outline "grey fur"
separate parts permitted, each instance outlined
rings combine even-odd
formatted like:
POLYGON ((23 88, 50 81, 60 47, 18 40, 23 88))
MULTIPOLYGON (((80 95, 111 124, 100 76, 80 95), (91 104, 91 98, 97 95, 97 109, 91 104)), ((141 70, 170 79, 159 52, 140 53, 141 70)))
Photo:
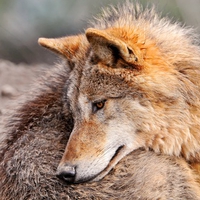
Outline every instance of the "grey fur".
POLYGON ((57 67, 51 70, 35 87, 31 93, 23 103, 9 120, 7 127, 4 132, 6 139, 2 139, 0 147, 1 152, 0 171, 0 192, 1 200, 44 199, 160 199, 199 199, 197 195, 199 189, 194 185, 195 181, 191 176, 192 172, 187 165, 183 160, 172 157, 157 155, 152 152, 147 152, 141 149, 134 152, 121 161, 113 171, 100 182, 88 183, 71 185, 67 185, 59 180, 55 175, 56 169, 64 151, 67 141, 69 135, 73 125, 73 120, 68 112, 63 113, 62 102, 62 92, 65 82, 68 77, 68 73, 64 66, 57 67))
MULTIPOLYGON (((56 169, 62 156, 71 131, 73 127, 73 118, 69 108, 71 103, 63 94, 72 78, 76 77, 82 73, 83 60, 74 71, 70 72, 69 65, 64 62, 52 69, 34 85, 32 89, 18 102, 17 108, 13 111, 12 115, 7 117, 7 123, 0 138, 0 200, 25 200, 29 199, 33 200, 52 199, 136 199, 140 200, 167 199, 200 199, 199 187, 195 180, 195 176, 185 161, 181 158, 156 154, 154 152, 138 149, 127 156, 102 180, 98 182, 70 185, 61 182, 55 175, 56 169)), ((122 10, 128 9, 126 5, 122 10)), ((103 16, 108 20, 106 14, 103 16)))

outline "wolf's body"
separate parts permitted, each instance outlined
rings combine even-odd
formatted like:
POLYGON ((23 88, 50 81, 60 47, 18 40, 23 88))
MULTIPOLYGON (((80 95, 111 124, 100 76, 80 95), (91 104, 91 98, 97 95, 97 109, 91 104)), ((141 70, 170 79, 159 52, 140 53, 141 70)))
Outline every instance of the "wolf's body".
POLYGON ((1 133, 0 152, 0 200, 17 200, 28 199, 32 200, 53 199, 134 199, 138 200, 151 199, 199 199, 200 195, 198 186, 195 180, 195 176, 192 171, 184 160, 171 156, 156 155, 155 153, 139 149, 133 152, 120 161, 113 171, 102 180, 98 182, 68 185, 59 180, 55 175, 56 169, 64 151, 68 138, 73 126, 73 121, 70 113, 67 112, 67 107, 63 113, 63 104, 62 100, 63 94, 63 87, 65 87, 65 82, 68 78, 69 74, 64 65, 51 70, 44 80, 35 85, 30 94, 26 94, 26 98, 14 114, 13 118, 8 118, 10 126, 1 133))
POLYGON ((27 199, 37 199, 48 196, 53 199, 68 198, 92 198, 159 199, 200 199, 199 190, 196 180, 195 170, 191 170, 189 164, 198 168, 200 144, 199 123, 199 105, 200 51, 191 30, 183 29, 178 24, 170 25, 169 21, 164 19, 160 20, 153 10, 141 11, 140 6, 133 7, 132 3, 128 3, 117 11, 113 9, 104 13, 104 17, 92 28, 86 30, 86 34, 56 39, 40 39, 38 43, 66 57, 64 62, 54 70, 50 71, 46 78, 35 86, 11 119, 0 143, 0 171, 1 177, 0 188, 0 194, 3 199, 11 199, 17 197, 27 199), (99 180, 105 176, 103 180, 97 183, 69 186, 63 185, 53 175, 63 152, 62 158, 57 171, 58 176, 68 182, 79 182, 99 180), (152 152, 146 152, 139 149, 141 147, 162 154, 158 155, 152 152), (113 167, 117 168, 113 174, 108 174, 113 167), (64 153, 65 143, 67 146, 64 153))

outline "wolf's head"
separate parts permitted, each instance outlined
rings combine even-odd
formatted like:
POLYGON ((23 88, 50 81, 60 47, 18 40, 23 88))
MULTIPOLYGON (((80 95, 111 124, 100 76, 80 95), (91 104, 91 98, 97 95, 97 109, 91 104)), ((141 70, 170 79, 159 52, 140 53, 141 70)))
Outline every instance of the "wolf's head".
POLYGON ((170 155, 184 156, 188 160, 194 160, 200 149, 200 137, 197 132, 199 117, 196 113, 199 108, 199 94, 196 82, 199 76, 199 68, 200 60, 196 56, 199 51, 193 42, 179 25, 169 25, 168 21, 163 20, 159 21, 155 13, 149 11, 134 17, 126 13, 124 6, 119 17, 115 10, 117 21, 110 23, 110 26, 101 28, 89 28, 83 35, 54 39, 39 39, 40 44, 57 52, 66 58, 68 62, 65 66, 70 68, 70 77, 67 81, 62 103, 69 102, 74 121, 74 127, 57 171, 58 176, 67 181, 76 183, 86 181, 94 181, 103 178, 122 158, 135 149, 142 147, 170 155))

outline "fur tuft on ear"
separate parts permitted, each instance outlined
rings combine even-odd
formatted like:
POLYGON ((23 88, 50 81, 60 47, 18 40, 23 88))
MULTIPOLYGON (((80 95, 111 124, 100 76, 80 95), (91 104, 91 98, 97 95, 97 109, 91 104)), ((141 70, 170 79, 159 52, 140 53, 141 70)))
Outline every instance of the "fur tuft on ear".
POLYGON ((132 48, 130 47, 124 42, 110 33, 109 31, 105 30, 100 30, 92 28, 90 28, 86 30, 86 36, 91 46, 95 53, 101 60, 105 61, 109 64, 113 64, 113 60, 120 58, 124 59, 126 62, 136 64, 138 60, 138 59, 134 52, 132 48))

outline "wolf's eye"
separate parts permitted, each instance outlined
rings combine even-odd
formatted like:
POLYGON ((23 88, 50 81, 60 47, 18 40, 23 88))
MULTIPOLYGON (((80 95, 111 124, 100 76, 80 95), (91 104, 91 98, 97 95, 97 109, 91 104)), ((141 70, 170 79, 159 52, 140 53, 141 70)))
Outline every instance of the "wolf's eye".
POLYGON ((92 104, 92 111, 95 112, 103 108, 105 104, 106 100, 101 100, 103 101, 96 102, 92 104))

